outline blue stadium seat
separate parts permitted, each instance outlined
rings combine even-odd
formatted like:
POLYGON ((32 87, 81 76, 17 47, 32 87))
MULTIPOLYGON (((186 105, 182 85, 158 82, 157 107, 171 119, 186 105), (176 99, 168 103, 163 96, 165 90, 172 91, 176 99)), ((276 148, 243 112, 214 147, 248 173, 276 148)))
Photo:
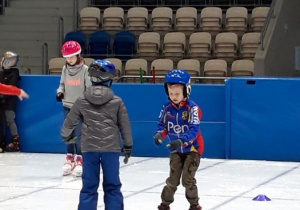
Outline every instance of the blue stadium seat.
POLYGON ((106 58, 109 52, 110 48, 110 37, 108 33, 103 31, 96 31, 90 35, 89 42, 89 56, 95 59, 102 59, 106 58))
POLYGON ((85 54, 86 52, 86 38, 84 33, 80 31, 71 31, 73 32, 68 32, 65 36, 65 42, 70 41, 75 41, 79 43, 82 49, 82 54, 85 54))
POLYGON ((122 31, 120 32, 119 32, 115 35, 113 45, 113 51, 116 57, 120 59, 128 59, 132 58, 132 57, 135 52, 135 39, 136 39, 134 34, 128 31, 122 31))

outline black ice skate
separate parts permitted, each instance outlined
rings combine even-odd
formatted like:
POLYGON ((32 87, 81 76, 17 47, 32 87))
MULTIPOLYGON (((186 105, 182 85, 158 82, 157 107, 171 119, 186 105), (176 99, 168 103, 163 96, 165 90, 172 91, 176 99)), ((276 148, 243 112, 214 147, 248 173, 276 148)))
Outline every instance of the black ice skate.
POLYGON ((190 206, 189 210, 200 210, 203 208, 199 205, 195 206, 197 205, 193 205, 191 206, 190 206))
POLYGON ((0 153, 3 153, 4 152, 5 144, 5 140, 4 136, 0 136, 0 153))
POLYGON ((170 210, 170 207, 169 206, 162 203, 158 206, 158 209, 161 210, 170 210))
POLYGON ((8 152, 16 152, 20 151, 19 146, 19 136, 17 135, 13 136, 11 138, 11 143, 6 146, 5 151, 8 152))

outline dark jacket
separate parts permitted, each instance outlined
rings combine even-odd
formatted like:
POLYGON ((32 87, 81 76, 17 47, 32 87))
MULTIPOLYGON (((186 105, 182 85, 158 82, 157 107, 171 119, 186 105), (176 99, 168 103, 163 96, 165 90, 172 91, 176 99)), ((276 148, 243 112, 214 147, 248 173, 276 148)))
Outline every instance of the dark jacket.
MULTIPOLYGON (((17 68, 13 68, 9 69, 5 69, 0 71, 0 83, 2 83, 8 85, 12 85, 17 87, 20 79, 19 73, 19 69, 17 68)), ((0 106, 2 109, 9 110, 15 110, 17 103, 17 98, 16 96, 0 95, 0 106)))
POLYGON ((61 134, 63 138, 69 137, 76 125, 81 120, 82 122, 81 135, 81 142, 82 152, 121 152, 120 137, 120 133, 123 141, 123 145, 128 146, 132 146, 132 138, 130 124, 126 108, 121 98, 114 95, 113 91, 109 88, 104 86, 90 86, 85 92, 83 97, 79 97, 75 102, 65 120, 61 130, 61 134))

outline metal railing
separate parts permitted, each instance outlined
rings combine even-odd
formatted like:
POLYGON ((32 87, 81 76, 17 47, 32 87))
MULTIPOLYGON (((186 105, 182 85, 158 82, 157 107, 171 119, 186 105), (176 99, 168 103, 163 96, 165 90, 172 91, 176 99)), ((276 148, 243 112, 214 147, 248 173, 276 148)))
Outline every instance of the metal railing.
POLYGON ((73 31, 76 31, 77 30, 78 16, 79 11, 78 0, 73 0, 73 18, 74 16, 73 21, 73 31))
POLYGON ((60 49, 63 44, 64 38, 64 21, 63 17, 59 17, 58 22, 58 41, 59 39, 58 47, 59 51, 58 49, 58 55, 60 55, 60 49))
POLYGON ((29 68, 25 68, 24 73, 25 74, 31 74, 31 69, 29 68))
POLYGON ((269 24, 271 20, 271 18, 275 18, 276 17, 274 13, 274 11, 277 0, 273 0, 270 6, 270 9, 265 21, 264 27, 263 27, 261 32, 260 39, 259 38, 261 46, 260 47, 261 50, 264 50, 264 40, 269 24))
POLYGON ((42 74, 49 74, 48 65, 48 44, 46 43, 44 43, 42 47, 42 74))
MULTIPOLYGON (((129 79, 140 79, 140 82, 143 83, 153 83, 152 80, 153 80, 153 76, 149 76, 129 75, 123 75, 116 79, 115 82, 124 82, 124 80, 129 79)), ((208 77, 210 76, 204 77, 192 77, 194 76, 190 77, 192 81, 195 80, 199 80, 199 82, 199 83, 192 82, 192 84, 204 84, 205 82, 205 80, 216 80, 220 82, 220 83, 226 81, 224 80, 228 79, 232 77, 208 77), (201 82, 200 81, 204 81, 203 83, 201 82)), ((155 76, 155 79, 159 79, 162 80, 166 77, 164 76, 155 76)), ((158 82, 156 83, 160 83, 162 82, 158 82)))

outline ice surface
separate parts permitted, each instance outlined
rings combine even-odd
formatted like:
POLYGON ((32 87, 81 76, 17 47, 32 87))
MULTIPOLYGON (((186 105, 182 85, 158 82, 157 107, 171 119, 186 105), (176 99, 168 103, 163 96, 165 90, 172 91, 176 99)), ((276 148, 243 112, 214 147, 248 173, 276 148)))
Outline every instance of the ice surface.
MULTIPOLYGON (((196 177, 200 200, 203 210, 272 210, 276 209, 287 210, 300 210, 300 163, 292 162, 255 161, 237 160, 209 159, 202 159, 196 177), (255 201, 251 199, 261 194, 266 195, 272 201, 255 201)), ((81 178, 75 178, 71 176, 63 177, 60 172, 66 155, 59 154, 13 153, 2 153, 0 157, 0 210, 76 210, 78 203, 81 186, 81 178)), ((123 185, 122 190, 124 197, 125 210, 155 210, 160 202, 160 194, 169 172, 168 158, 151 158, 131 157, 128 164, 124 166, 122 156, 120 160, 121 165, 120 174, 123 185)), ((188 210, 189 205, 185 197, 184 188, 180 185, 175 195, 175 201, 171 206, 171 210, 188 210)), ((99 191, 98 209, 104 210, 102 186, 100 184, 99 191)))

